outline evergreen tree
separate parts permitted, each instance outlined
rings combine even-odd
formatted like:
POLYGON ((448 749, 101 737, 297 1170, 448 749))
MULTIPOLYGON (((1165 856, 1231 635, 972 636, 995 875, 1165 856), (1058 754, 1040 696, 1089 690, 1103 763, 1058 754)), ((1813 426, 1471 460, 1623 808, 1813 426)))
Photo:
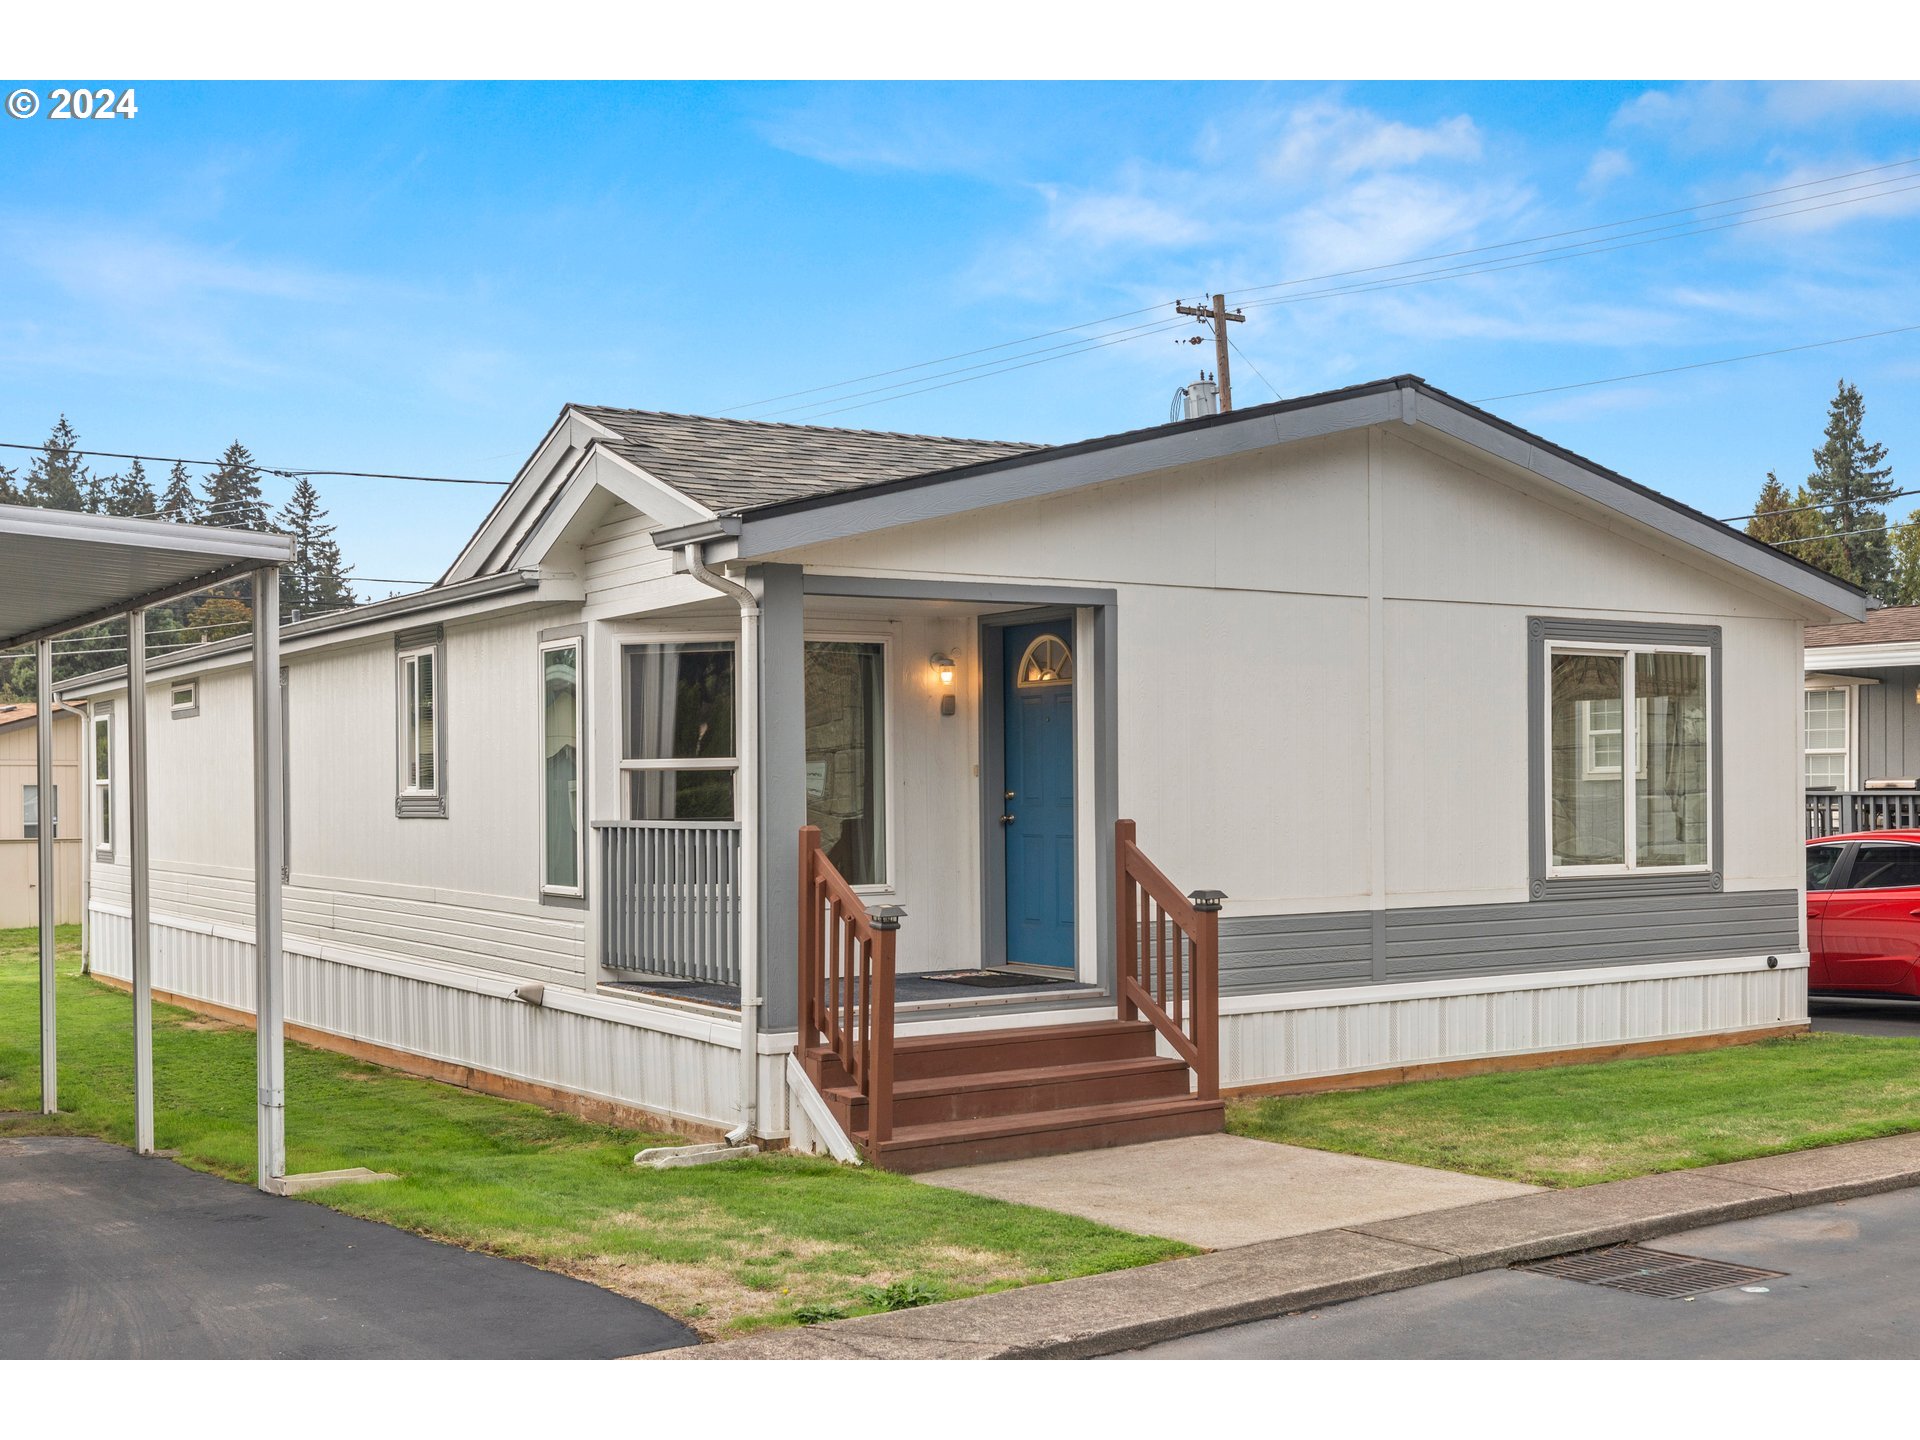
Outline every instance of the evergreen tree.
POLYGON ((1864 403, 1858 389, 1842 379, 1831 405, 1823 444, 1813 452, 1814 470, 1806 483, 1811 498, 1822 506, 1842 562, 1834 573, 1879 594, 1886 588, 1893 564, 1883 505, 1897 490, 1883 445, 1866 443, 1863 435, 1864 403))
POLYGON ((167 485, 160 498, 159 512, 168 520, 180 523, 197 523, 201 515, 201 503, 183 464, 175 460, 170 472, 167 485))
POLYGON ((154 515, 158 507, 156 498, 141 461, 136 458, 124 473, 114 477, 104 502, 104 512, 116 516, 145 517, 154 515))
POLYGON ((1837 575, 1845 561, 1837 540, 1832 539, 1825 515, 1806 487, 1790 493, 1770 470, 1754 506, 1755 514, 1747 523, 1747 534, 1764 542, 1781 547, 1786 554, 1837 575))
POLYGON ((225 451, 220 462, 207 478, 205 504, 206 523, 232 528, 259 531, 269 530, 268 514, 261 492, 260 471, 246 447, 236 440, 225 451))
POLYGON ((310 616, 320 610, 352 602, 347 570, 333 536, 335 527, 329 523, 317 491, 308 477, 299 478, 289 499, 276 516, 276 527, 295 541, 294 561, 281 571, 281 600, 283 611, 290 615, 310 616))
POLYGON ((29 468, 24 487, 27 504, 69 511, 85 511, 93 481, 77 451, 78 437, 63 413, 29 468))
POLYGON ((1920 605, 1920 513, 1916 513, 1889 531, 1891 554, 1891 572, 1887 586, 1881 595, 1888 605, 1920 605))
POLYGON ((0 464, 0 504, 25 504, 25 498, 18 485, 16 471, 0 464))

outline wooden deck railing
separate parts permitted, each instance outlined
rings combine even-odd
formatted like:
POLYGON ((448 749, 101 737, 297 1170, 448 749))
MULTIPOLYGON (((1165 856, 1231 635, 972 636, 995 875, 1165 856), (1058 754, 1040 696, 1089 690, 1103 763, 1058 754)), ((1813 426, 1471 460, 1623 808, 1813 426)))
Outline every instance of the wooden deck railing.
POLYGON ((1219 891, 1196 891, 1186 896, 1137 848, 1135 822, 1123 820, 1116 822, 1118 1016, 1122 1021, 1145 1017, 1194 1071, 1198 1095, 1206 1100, 1219 1098, 1219 911, 1225 896, 1219 891))
POLYGON ((1807 839, 1860 832, 1920 828, 1920 790, 1875 790, 1871 791, 1807 791, 1805 797, 1807 839))
POLYGON ((867 1102, 868 1141, 881 1144, 892 1137, 894 1018, 896 966, 895 942, 903 909, 879 905, 870 912, 822 850, 819 827, 806 826, 799 833, 799 947, 802 1047, 823 1044, 836 1055, 867 1102))

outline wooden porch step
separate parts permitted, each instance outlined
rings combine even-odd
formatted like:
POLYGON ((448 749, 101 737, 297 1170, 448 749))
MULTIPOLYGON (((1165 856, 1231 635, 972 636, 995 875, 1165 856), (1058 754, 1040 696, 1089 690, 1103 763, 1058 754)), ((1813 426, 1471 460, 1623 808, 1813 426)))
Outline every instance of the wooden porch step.
MULTIPOLYGON (((895 1126, 904 1126, 1052 1111, 1118 1102, 1183 1098, 1189 1094, 1188 1066, 1180 1059, 1152 1055, 921 1078, 896 1083, 894 1090, 895 1126)), ((850 1134, 867 1126, 867 1102, 851 1083, 822 1092, 850 1134)))
MULTIPOLYGON (((894 1047, 895 1082, 1126 1059, 1150 1058, 1157 1053, 1156 1033, 1148 1022, 1111 1020, 1032 1027, 968 1031, 898 1037, 894 1047)), ((851 1078, 831 1051, 816 1045, 802 1054, 803 1065, 822 1091, 847 1085, 851 1078)))
POLYGON ((1111 1147, 1197 1134, 1218 1133, 1224 1129, 1224 1102, 1190 1097, 1178 1099, 1128 1102, 899 1127, 888 1141, 876 1148, 864 1132, 853 1136, 880 1169, 910 1173, 1041 1155, 1111 1147))

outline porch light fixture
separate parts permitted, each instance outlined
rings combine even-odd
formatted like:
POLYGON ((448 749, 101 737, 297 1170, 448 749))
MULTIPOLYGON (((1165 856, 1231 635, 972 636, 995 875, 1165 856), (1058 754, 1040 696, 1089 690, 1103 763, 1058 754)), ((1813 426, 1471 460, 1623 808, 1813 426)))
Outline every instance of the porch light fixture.
POLYGON ((937 673, 941 686, 950 688, 954 683, 956 666, 952 657, 944 653, 937 652, 930 657, 930 665, 937 673))

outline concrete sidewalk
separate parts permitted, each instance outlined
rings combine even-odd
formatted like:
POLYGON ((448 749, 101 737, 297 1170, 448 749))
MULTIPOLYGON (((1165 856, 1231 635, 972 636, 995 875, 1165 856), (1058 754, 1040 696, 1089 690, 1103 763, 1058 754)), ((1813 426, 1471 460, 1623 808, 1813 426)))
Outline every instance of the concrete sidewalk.
POLYGON ((1568 1190, 1547 1191, 1259 1243, 1156 1265, 683 1350, 666 1359, 840 1358, 841 1359, 1083 1358, 1553 1255, 1646 1239, 1701 1226, 1920 1185, 1920 1135, 1904 1135, 1568 1190))

